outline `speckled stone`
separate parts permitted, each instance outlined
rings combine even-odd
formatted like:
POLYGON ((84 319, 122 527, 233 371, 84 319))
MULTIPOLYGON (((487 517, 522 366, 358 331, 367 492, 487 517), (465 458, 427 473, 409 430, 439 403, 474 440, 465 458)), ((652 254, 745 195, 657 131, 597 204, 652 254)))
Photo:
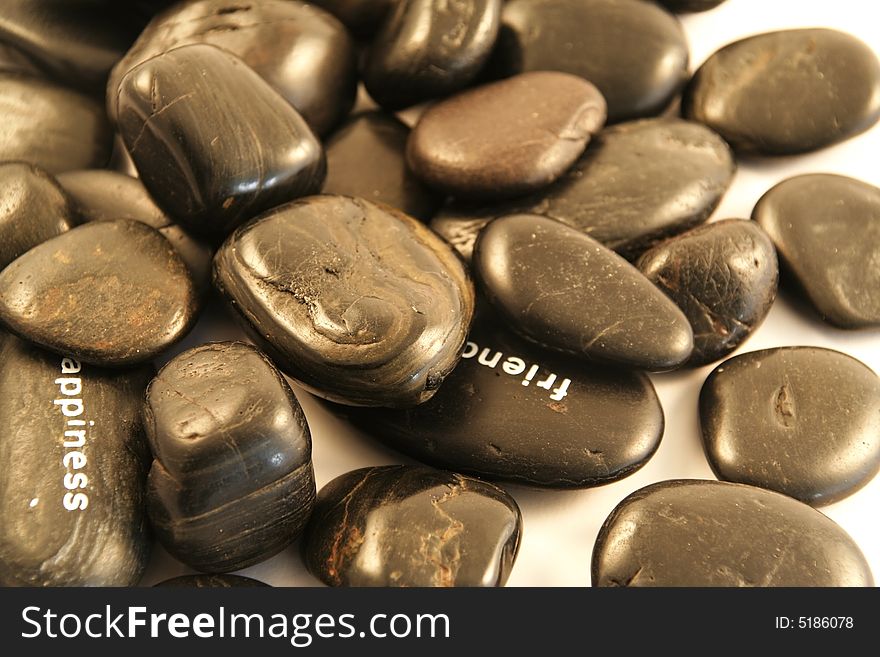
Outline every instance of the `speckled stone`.
POLYGON ((826 321, 839 327, 851 329, 880 326, 880 189, 855 179, 829 174, 809 174, 795 177, 779 183, 762 197, 753 211, 753 217, 769 235, 777 248, 783 269, 789 275, 783 282, 799 289, 826 321))
POLYGON ((673 480, 650 485, 631 494, 616 507, 602 527, 593 551, 592 580, 594 586, 725 587, 805 587, 874 586, 868 563, 856 544, 844 530, 824 515, 801 502, 775 492, 740 484, 695 480, 673 480))
POLYGON ((725 361, 709 375, 700 393, 700 415, 704 445, 710 464, 719 478, 769 488, 816 506, 838 501, 864 486, 880 469, 880 378, 860 361, 839 352, 815 347, 782 347, 743 354, 725 361))
POLYGON ((392 209, 349 197, 322 195, 277 208, 234 232, 215 256, 214 284, 231 303, 235 313, 284 371, 318 395, 342 403, 359 405, 408 406, 428 400, 458 361, 473 314, 474 292, 466 271, 454 252, 423 224, 392 209))
POLYGON ((303 543, 304 558, 309 571, 330 586, 394 586, 405 587, 502 586, 508 578, 518 550, 522 528, 521 514, 514 500, 499 488, 470 477, 428 468, 411 466, 385 466, 356 470, 338 477, 322 488, 303 543))
POLYGON ((682 309, 694 332, 694 350, 688 362, 689 366, 700 366, 723 358, 736 349, 756 331, 767 315, 776 297, 778 278, 778 262, 773 242, 755 222, 740 220, 724 220, 696 228, 662 243, 643 254, 636 264, 643 274, 656 285, 682 309))
POLYGON ((736 41, 713 54, 696 72, 684 96, 682 107, 685 116, 704 123, 718 132, 737 150, 772 155, 783 155, 811 151, 851 137, 868 129, 880 119, 880 62, 869 47, 851 35, 828 29, 800 29, 767 33, 736 41))
POLYGON ((0 567, 0 586, 131 586, 137 584, 146 567, 152 543, 145 512, 145 479, 149 453, 143 436, 140 412, 144 389, 154 371, 150 368, 113 372, 85 365, 70 357, 51 354, 0 331, 0 420, 4 429, 0 434, 0 567))

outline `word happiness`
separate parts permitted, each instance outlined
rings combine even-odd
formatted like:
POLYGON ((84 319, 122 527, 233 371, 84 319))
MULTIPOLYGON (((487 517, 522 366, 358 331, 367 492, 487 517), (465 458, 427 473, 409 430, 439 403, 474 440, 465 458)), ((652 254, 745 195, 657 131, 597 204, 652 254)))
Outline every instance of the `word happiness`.
MULTIPOLYGON (((64 489, 68 491, 63 495, 63 507, 69 511, 85 510, 89 503, 87 489, 89 481, 87 474, 83 471, 89 463, 84 449, 86 444, 87 428, 93 426, 95 422, 83 420, 84 404, 82 398, 82 379, 78 377, 64 377, 55 378, 54 384, 58 385, 62 398, 53 400, 54 405, 60 408, 62 414, 66 420, 63 441, 65 452, 62 458, 62 463, 66 471, 63 478, 64 489)), ((81 363, 73 358, 63 358, 61 362, 61 373, 66 375, 81 373, 81 363)))
MULTIPOLYGON (((522 386, 529 386, 541 368, 536 364, 532 364, 527 368, 526 361, 518 357, 508 356, 501 365, 502 371, 513 376, 519 376, 525 372, 525 376, 522 382, 522 386)), ((461 359, 469 359, 476 356, 478 364, 494 369, 501 360, 503 353, 499 351, 491 352, 489 348, 482 349, 474 342, 468 341, 461 355, 461 359)), ((557 387, 552 389, 551 400, 560 401, 568 394, 568 389, 571 383, 571 379, 565 378, 557 387)), ((535 382, 537 386, 550 391, 558 378, 555 373, 551 373, 545 378, 535 382)))

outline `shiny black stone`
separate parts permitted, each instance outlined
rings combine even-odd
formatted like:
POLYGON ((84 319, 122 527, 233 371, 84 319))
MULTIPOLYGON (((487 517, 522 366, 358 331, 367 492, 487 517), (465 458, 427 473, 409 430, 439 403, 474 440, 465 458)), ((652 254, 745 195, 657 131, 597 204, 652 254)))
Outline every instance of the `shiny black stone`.
POLYGON ((89 97, 45 79, 14 73, 0 73, 0 113, 4 127, 0 134, 0 161, 18 160, 34 164, 54 174, 70 170, 104 166, 109 160, 112 142, 112 133, 101 104, 89 97))
MULTIPOLYGON (((120 83, 128 71, 149 59, 177 47, 195 44, 210 44, 221 48, 240 58, 296 108, 313 130, 320 135, 325 134, 349 112, 354 103, 357 81, 354 46, 346 30, 334 17, 311 5, 283 0, 261 0, 257 2, 242 2, 238 0, 199 0, 194 2, 178 3, 153 19, 132 47, 114 68, 107 85, 108 110, 111 117, 117 117, 116 97, 120 83)), ((223 105, 240 93, 247 97, 247 92, 230 92, 223 105)))
POLYGON ((20 162, 0 163, 0 270, 31 248, 72 228, 77 221, 68 198, 53 177, 38 167, 20 162))
POLYGON ((432 0, 399 0, 366 52, 362 78, 368 93, 382 107, 389 110, 401 109, 430 99, 445 96, 464 87, 476 77, 490 54, 498 32, 501 0, 457 0, 440 4, 432 0))
POLYGON ((474 291, 463 265, 452 250, 423 224, 390 208, 347 197, 326 195, 309 198, 276 209, 237 230, 215 255, 214 282, 253 335, 284 371, 320 396, 348 405, 410 406, 428 400, 458 361, 473 314, 474 291))
POLYGON ((774 32, 751 37, 729 44, 711 56, 696 72, 683 98, 683 113, 687 117, 704 123, 718 132, 737 150, 772 155, 782 155, 811 151, 851 137, 871 127, 880 119, 880 63, 871 48, 851 35, 828 29, 801 29, 774 32))
POLYGON ((593 550, 592 581, 594 586, 723 587, 804 587, 873 586, 873 578, 865 558, 851 537, 829 518, 801 502, 775 492, 740 484, 695 480, 673 480, 654 484, 636 491, 619 504, 604 523, 593 550))
POLYGON ((148 479, 148 508, 150 519, 163 546, 180 561, 206 572, 226 572, 241 569, 269 558, 287 546, 303 529, 315 499, 315 484, 311 458, 311 437, 304 415, 288 384, 265 356, 244 342, 210 343, 182 353, 162 368, 147 390, 145 424, 154 459, 148 479))
POLYGON ((238 225, 265 210, 285 202, 320 190, 326 171, 324 154, 320 143, 299 114, 261 78, 236 57, 211 45, 188 45, 162 54, 132 69, 120 82, 118 126, 143 182, 157 203, 173 218, 197 234, 221 240, 238 225))
POLYGON ((688 49, 684 33, 676 18, 654 3, 639 0, 511 0, 504 4, 501 29, 490 67, 496 75, 507 76, 527 71, 552 70, 579 75, 597 86, 607 101, 609 123, 660 114, 670 103, 687 79, 688 49))
POLYGON ((169 242, 153 229, 139 222, 126 220, 85 224, 34 247, 0 272, 0 320, 22 337, 53 350, 93 364, 105 366, 126 366, 148 361, 184 336, 195 321, 196 295, 188 270, 169 242))
POLYGON ((152 368, 115 372, 84 365, 72 358, 47 353, 16 338, 0 334, 0 420, 4 429, 0 434, 0 570, 0 586, 129 586, 137 584, 146 566, 151 544, 145 510, 145 479, 149 453, 142 432, 140 411, 145 387, 153 373, 152 368))
POLYGON ((344 415, 361 430, 405 454, 431 465, 483 478, 549 488, 585 488, 615 481, 631 474, 645 464, 658 447, 664 428, 663 410, 648 376, 632 371, 606 369, 541 350, 514 336, 489 312, 480 311, 458 365, 429 402, 404 410, 334 406, 333 410, 344 415))
POLYGON ((474 207, 457 203, 444 208, 432 221, 431 227, 454 245, 466 258, 470 258, 473 243, 482 227, 492 218, 509 214, 526 213, 543 215, 577 228, 627 258, 635 258, 659 240, 684 231, 708 219, 731 183, 736 167, 730 148, 712 131, 698 124, 676 120, 645 120, 612 127, 596 135, 585 153, 561 179, 546 189, 523 199, 474 207))
POLYGON ((211 588, 268 587, 269 585, 254 579, 242 576, 227 574, 200 574, 198 575, 185 575, 172 578, 159 583, 154 586, 159 587, 194 588, 211 588))
POLYGON ((701 12, 712 9, 722 4, 726 0, 660 0, 661 4, 665 5, 670 10, 679 13, 701 12))
POLYGON ((862 487, 880 470, 880 378, 860 361, 839 352, 815 347, 782 347, 743 354, 725 361, 712 372, 703 386, 700 397, 700 415, 704 445, 711 466, 719 478, 769 488, 816 506, 837 502, 862 487))
POLYGON ((479 480, 448 472, 413 466, 385 466, 356 470, 338 477, 322 488, 303 543, 304 558, 309 571, 330 586, 398 586, 402 587, 503 586, 509 575, 518 550, 522 528, 521 514, 514 500, 501 489, 479 480))
POLYGON ((700 366, 723 358, 736 349, 756 331, 768 313, 776 297, 778 278, 778 265, 775 247, 766 233, 753 221, 726 220, 698 227, 658 245, 642 255, 635 265, 682 309, 694 332, 694 350, 688 362, 689 366, 700 366))
POLYGON ((823 319, 839 327, 850 329, 880 326, 880 230, 880 189, 855 179, 829 174, 808 174, 785 180, 771 189, 760 199, 753 212, 753 217, 770 236, 778 251, 781 263, 789 277, 783 284, 790 282, 804 293, 823 319))
POLYGON ((629 263, 588 236, 559 222, 537 215, 512 215, 494 220, 481 232, 474 251, 473 268, 481 289, 517 333, 543 346, 578 356, 640 369, 662 371, 680 366, 689 358, 693 347, 693 334, 688 321, 676 305, 629 263))
POLYGON ((405 159, 406 142, 411 129, 392 116, 383 112, 371 111, 356 116, 344 125, 326 142, 327 176, 323 189, 324 193, 354 196, 389 205, 423 221, 430 220, 442 201, 438 194, 426 187, 407 167, 405 159))

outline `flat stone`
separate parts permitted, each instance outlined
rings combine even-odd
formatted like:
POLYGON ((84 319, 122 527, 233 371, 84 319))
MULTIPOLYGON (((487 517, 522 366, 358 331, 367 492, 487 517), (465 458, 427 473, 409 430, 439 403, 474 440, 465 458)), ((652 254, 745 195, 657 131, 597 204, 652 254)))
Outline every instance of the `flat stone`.
POLYGON ((484 311, 476 320, 462 354, 462 360, 431 400, 412 409, 398 410, 373 408, 333 407, 363 431, 400 452, 433 466, 483 478, 546 488, 587 488, 618 480, 638 470, 655 453, 663 433, 664 415, 650 379, 642 373, 618 369, 606 369, 545 351, 515 337, 495 317, 484 311))
POLYGON ((374 38, 365 54, 362 80, 371 98, 386 110, 397 110, 434 98, 445 96, 464 87, 476 77, 490 55, 498 33, 501 0, 458 0, 440 5, 433 0, 399 0, 374 38))
POLYGON ((597 89, 584 79, 564 73, 544 71, 526 73, 459 93, 430 107, 420 118, 409 139, 407 150, 408 162, 415 173, 433 187, 451 196, 486 200, 518 196, 541 189, 558 179, 582 154, 592 136, 604 126, 606 111, 605 101, 597 89))
POLYGON ((86 224, 64 233, 33 248, 0 272, 0 321, 29 341, 89 363, 105 366, 127 366, 148 361, 183 337, 195 321, 195 291, 187 269, 168 241, 153 229, 139 222, 119 220, 86 224))
POLYGON ((59 175, 57 179, 72 202, 76 213, 82 222, 128 219, 141 222, 157 230, 170 242, 187 266, 200 296, 204 297, 210 287, 213 249, 192 237, 161 210, 138 179, 116 172, 104 170, 82 170, 59 175))
POLYGON ((310 198, 273 210, 236 231, 215 256, 215 285, 230 302, 237 316, 283 370, 317 395, 345 404, 392 406, 408 406, 428 400, 458 361, 473 314, 474 292, 463 265, 451 249, 422 223, 392 209, 353 198, 327 195, 310 198))
POLYGON ((683 30, 675 17, 654 3, 631 0, 511 0, 505 3, 501 19, 502 25, 490 67, 495 74, 505 77, 526 71, 549 70, 566 72, 585 78, 597 86, 607 101, 609 123, 661 114, 678 93, 688 76, 688 47, 683 30))
POLYGON ((702 223, 709 218, 731 183, 736 167, 730 148, 712 131, 698 124, 676 120, 646 120, 612 127, 596 135, 584 154, 561 179, 543 191, 522 199, 478 206, 455 203, 441 210, 431 223, 431 227, 449 241, 469 260, 478 231, 493 217, 522 213, 543 215, 579 229, 630 260, 657 242, 702 223))
POLYGON ((313 4, 317 5, 336 16, 353 34, 364 37, 372 36, 382 23, 398 0, 313 0, 313 4))
POLYGON ((726 0, 660 0, 661 4, 665 5, 670 11, 680 13, 703 12, 714 8, 722 4, 726 0))
POLYGON ((800 502, 778 493, 740 484, 695 480, 673 480, 650 485, 637 491, 622 501, 605 521, 594 548, 592 562, 593 586, 724 587, 817 587, 874 586, 870 568, 859 548, 848 534, 828 517, 800 502))
POLYGON ((699 366, 719 360, 730 354, 754 333, 764 320, 776 297, 778 278, 778 265, 776 251, 771 240, 755 222, 739 220, 724 220, 696 228, 660 244, 642 255, 636 264, 643 274, 656 285, 681 308, 691 325, 694 335, 694 350, 688 362, 689 366, 699 366))
POLYGON ((269 585, 257 580, 247 577, 237 575, 225 574, 200 574, 196 575, 187 575, 175 577, 156 584, 155 587, 198 588, 268 587, 269 585))
POLYGON ((521 514, 513 498, 495 486, 469 477, 423 467, 397 465, 358 469, 336 478, 322 488, 303 543, 304 560, 309 571, 328 585, 337 586, 450 587, 457 586, 503 586, 508 578, 518 550, 522 528, 521 514))
MULTIPOLYGON (((319 135, 327 134, 351 109, 355 100, 357 77, 354 44, 344 27, 331 15, 315 6, 284 0, 261 0, 257 2, 242 2, 238 0, 199 0, 194 2, 177 3, 153 19, 129 51, 115 66, 107 83, 108 111, 112 118, 117 117, 116 96, 122 79, 132 69, 151 58, 180 46, 198 44, 214 45, 237 56, 296 108, 312 129, 319 135)), ((237 95, 231 91, 224 104, 237 95)))
POLYGON ((149 454, 143 435, 140 414, 144 389, 154 371, 150 368, 122 371, 108 371, 85 365, 74 359, 45 352, 16 338, 0 334, 0 421, 5 429, 0 434, 0 556, 0 586, 134 586, 146 568, 152 542, 145 512, 144 482, 149 454))
POLYGON ((720 479, 769 488, 816 506, 837 502, 862 487, 880 470, 880 378, 860 361, 839 352, 815 347, 782 347, 743 354, 725 361, 709 375, 700 393, 700 414, 704 444, 711 467, 720 479))
POLYGON ((376 110, 357 115, 345 124, 326 142, 327 176, 323 189, 324 193, 361 197, 373 202, 382 203, 398 209, 409 215, 424 221, 429 220, 440 206, 442 199, 434 192, 425 186, 407 167, 405 157, 406 143, 411 129, 391 115, 376 110))
POLYGON ((693 347, 693 335, 688 321, 676 305, 629 263, 588 236, 554 220, 534 215, 512 215, 494 220, 481 233, 474 250, 473 269, 482 290, 518 334, 542 346, 591 359, 654 371, 668 370, 681 365, 689 358, 693 347))
POLYGON ((145 423, 154 459, 148 478, 148 514, 160 542, 175 558, 203 572, 226 572, 244 568, 273 556, 292 542, 304 527, 315 500, 315 483, 311 457, 311 438, 304 414, 290 387, 268 358, 251 346, 237 341, 206 344, 182 353, 163 367, 146 392, 145 423))
POLYGON ((851 137, 871 127, 880 119, 880 62, 868 46, 851 35, 828 29, 799 29, 767 33, 736 41, 713 54, 696 72, 683 98, 683 112, 685 116, 704 123, 718 132, 737 150, 772 155, 792 154, 811 151, 851 137))
POLYGON ((72 228, 77 221, 68 199, 53 177, 38 167, 20 162, 0 163, 0 271, 21 255, 33 247, 72 228))
POLYGON ((9 73, 0 73, 0 114, 3 118, 3 128, 0 132, 0 161, 22 161, 34 164, 54 174, 75 169, 102 167, 109 161, 112 141, 112 132, 101 104, 81 93, 65 88, 45 79, 9 73))
POLYGON ((792 282, 812 304, 824 320, 841 328, 880 327, 880 271, 876 265, 880 260, 880 188, 846 177, 827 174, 811 174, 794 177, 778 184, 763 196, 754 209, 753 217, 769 235, 777 248, 783 269, 789 278, 782 283, 792 282))
POLYGON ((238 225, 265 210, 301 196, 319 191, 327 171, 322 146, 297 111, 238 58, 211 45, 189 45, 164 53, 137 66, 122 79, 119 92, 119 130, 144 184, 158 204, 173 218, 196 233, 220 241, 238 225))

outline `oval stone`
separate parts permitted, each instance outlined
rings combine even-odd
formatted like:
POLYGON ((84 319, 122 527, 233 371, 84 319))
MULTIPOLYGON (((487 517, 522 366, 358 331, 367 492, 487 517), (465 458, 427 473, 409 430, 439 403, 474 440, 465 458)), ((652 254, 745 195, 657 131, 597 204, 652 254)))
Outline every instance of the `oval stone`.
POLYGON ((434 98, 447 95, 464 87, 477 76, 490 54, 498 33, 501 0, 455 0, 439 3, 434 0, 399 0, 365 53, 362 80, 371 98, 386 110, 397 110, 434 98))
POLYGON ((323 189, 324 193, 361 197, 371 201, 389 205, 423 221, 429 220, 441 204, 441 198, 421 182, 407 167, 405 159, 406 143, 411 129, 391 115, 378 111, 372 111, 357 115, 341 127, 325 144, 327 160, 327 177, 323 189))
POLYGON ((698 124, 677 120, 645 120, 612 127, 598 134, 584 154, 562 178, 547 189, 523 199, 474 207, 455 203, 441 211, 430 226, 454 244, 468 259, 478 232, 492 218, 509 214, 526 213, 546 216, 581 230, 606 246, 631 259, 662 239, 684 231, 705 221, 715 209, 732 181, 736 166, 730 148, 714 132, 698 124))
POLYGON ((140 181, 127 175, 105 170, 83 170, 60 174, 57 179, 72 202, 79 219, 84 222, 124 219, 139 221, 157 230, 170 242, 187 266, 201 297, 205 295, 210 287, 213 250, 208 246, 196 240, 172 220, 158 207, 140 181))
POLYGON ((85 365, 70 357, 50 354, 20 340, 0 333, 0 421, 4 428, 0 436, 0 586, 131 586, 137 584, 146 566, 151 545, 145 510, 144 484, 149 452, 143 437, 140 413, 144 389, 153 373, 151 368, 113 372, 85 365))
MULTIPOLYGON (((245 3, 238 0, 198 0, 174 5, 153 19, 132 47, 113 69, 107 84, 108 111, 112 119, 117 117, 116 96, 122 79, 132 69, 151 58, 181 46, 197 44, 214 45, 239 57, 293 106, 318 135, 327 134, 352 108, 355 98, 357 79, 354 44, 343 26, 331 15, 307 3, 282 0, 263 0, 245 3)), ((226 102, 238 95, 231 91, 226 102)))
POLYGON ((366 37, 372 35, 378 28, 396 3, 398 0, 313 0, 314 4, 328 11, 338 18, 353 34, 366 37))
POLYGON ((519 196, 545 187, 556 180, 580 157, 592 136, 604 125, 606 113, 605 100, 594 86, 581 78, 564 73, 545 71, 527 73, 465 91, 433 105, 423 114, 409 138, 407 149, 408 162, 417 175, 434 188, 457 198, 491 199, 519 196))
POLYGON ((687 117, 704 123, 718 132, 737 150, 772 155, 794 154, 814 150, 848 138, 869 128, 880 118, 880 62, 869 47, 851 35, 828 29, 799 29, 767 33, 736 41, 713 54, 696 72, 683 98, 683 113, 687 117))
POLYGON ((517 555, 522 528, 521 514, 513 498, 497 487, 473 478, 423 467, 396 465, 355 470, 338 477, 322 488, 303 543, 304 560, 309 571, 330 586, 386 586, 403 587, 504 586, 517 555))
POLYGON ((3 128, 0 132, 0 161, 18 160, 32 163, 54 174, 70 170, 104 166, 109 160, 112 143, 112 132, 101 104, 87 96, 44 79, 15 74, 0 74, 0 114, 3 118, 3 128))
POLYGON ((54 178, 43 170, 27 163, 14 162, 0 164, 0 270, 31 248, 72 228, 75 224, 75 216, 69 200, 54 178))
POLYGON ((701 12, 713 9, 721 4, 726 0, 660 0, 661 4, 665 5, 670 10, 679 13, 701 12))
POLYGON ((693 336, 689 323, 677 306, 629 263, 585 234, 546 217, 531 215, 513 215, 496 219, 481 232, 474 251, 474 273, 487 297, 519 334, 543 346, 579 356, 654 371, 668 370, 679 366, 689 358, 693 347, 693 336))
POLYGON ((288 384, 266 356, 243 342, 210 343, 187 351, 170 361, 150 384, 146 395, 145 424, 154 459, 148 479, 148 513, 161 544, 177 559, 197 569, 209 572, 226 572, 241 569, 267 559, 289 545, 303 529, 315 500, 315 484, 311 456, 311 437, 303 412, 288 384))
POLYGON ((34 247, 0 272, 0 318, 9 328, 32 342, 96 365, 124 366, 148 361, 183 337, 195 321, 195 291, 187 269, 169 242, 153 229, 139 222, 120 220, 85 224, 34 247))
POLYGON ((453 251, 423 224, 399 212, 358 199, 328 195, 306 199, 275 209, 234 232, 215 256, 214 284, 231 303, 234 311, 284 371, 318 395, 347 405, 409 406, 428 400, 458 361, 473 314, 474 294, 468 275, 453 251))
POLYGON ((684 33, 676 18, 654 3, 635 0, 511 0, 506 2, 502 14, 502 25, 490 67, 497 75, 508 76, 527 71, 550 70, 574 74, 589 80, 601 91, 607 102, 609 122, 616 122, 660 114, 670 103, 687 79, 688 49, 684 33))
POLYGON ((762 323, 776 298, 778 279, 778 267, 776 251, 770 239, 755 222, 739 220, 724 220, 695 228, 656 246, 641 256, 636 265, 644 274, 681 308, 691 325, 694 335, 694 350, 688 362, 689 366, 701 366, 727 356, 752 335, 762 323))
POLYGON ((782 347, 743 354, 725 361, 710 374, 702 388, 699 407, 704 446, 711 466, 720 479, 769 488, 816 506, 838 501, 864 486, 880 469, 880 378, 860 361, 839 352, 815 347, 782 347))
POLYGON ((243 576, 227 574, 199 574, 197 575, 187 575, 175 577, 161 582, 154 586, 159 587, 194 588, 201 588, 268 587, 269 585, 257 580, 243 576))
POLYGON ((663 433, 664 415, 654 388, 646 374, 576 362, 516 338, 486 311, 474 323, 459 364, 430 401, 408 410, 345 407, 333 407, 366 433, 401 452, 430 465, 483 478, 540 487, 564 489, 593 487, 618 480, 640 469, 656 451, 663 433))
POLYGON ((132 69, 120 82, 118 127, 144 184, 158 204, 173 218, 195 233, 220 241, 243 221, 291 199, 319 191, 327 169, 322 146, 299 114, 281 96, 238 58, 211 45, 189 45, 161 54, 132 69))
POLYGON ((841 328, 880 327, 880 193, 880 189, 855 179, 829 174, 810 174, 795 177, 779 183, 762 197, 753 211, 753 217, 769 235, 777 248, 781 262, 790 279, 813 305, 824 320, 841 328))
POLYGON ((725 587, 805 587, 873 586, 873 578, 865 558, 851 537, 829 518, 801 502, 775 492, 740 484, 695 480, 673 480, 650 485, 631 494, 616 507, 602 527, 593 551, 592 578, 593 586, 725 587))

